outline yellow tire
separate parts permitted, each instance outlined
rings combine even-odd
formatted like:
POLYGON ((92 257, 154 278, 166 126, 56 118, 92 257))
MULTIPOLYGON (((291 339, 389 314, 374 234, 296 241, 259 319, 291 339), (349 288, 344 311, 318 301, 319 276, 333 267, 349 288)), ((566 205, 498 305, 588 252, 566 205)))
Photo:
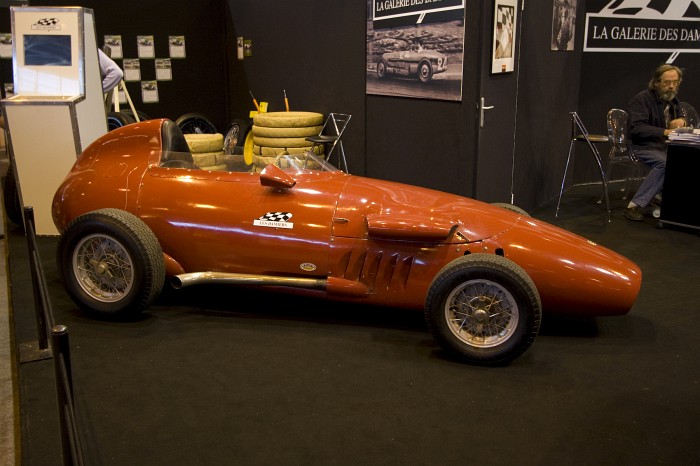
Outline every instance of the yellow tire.
POLYGON ((223 149, 224 138, 222 134, 218 133, 212 134, 189 133, 184 135, 191 152, 194 153, 205 153, 222 151, 223 149))
POLYGON ((220 164, 219 158, 224 155, 224 151, 217 151, 219 152, 192 153, 193 162, 196 166, 201 168, 215 165, 220 164))
POLYGON ((293 111, 291 112, 272 112, 256 114, 253 118, 254 125, 266 127, 279 128, 305 127, 322 125, 324 120, 323 115, 319 113, 299 111, 293 111))
POLYGON ((254 136, 274 138, 303 138, 311 136, 317 136, 321 131, 323 127, 322 125, 302 127, 269 127, 253 125, 252 129, 254 136))

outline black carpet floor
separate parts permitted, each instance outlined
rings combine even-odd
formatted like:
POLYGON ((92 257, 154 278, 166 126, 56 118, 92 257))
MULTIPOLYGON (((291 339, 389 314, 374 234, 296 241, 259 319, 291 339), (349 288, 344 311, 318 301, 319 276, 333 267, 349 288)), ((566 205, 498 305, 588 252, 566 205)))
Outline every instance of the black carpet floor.
MULTIPOLYGON (((139 320, 128 322, 99 321, 78 311, 61 286, 55 264, 56 238, 38 239, 56 322, 69 326, 77 416, 87 465, 326 465, 330 464, 493 465, 595 465, 700 464, 700 300, 700 236, 696 230, 657 226, 657 221, 629 222, 621 215, 622 200, 615 200, 612 223, 606 221, 603 207, 595 203, 600 187, 574 187, 565 194, 559 218, 554 218, 554 203, 537 210, 533 215, 589 238, 638 262, 645 276, 638 302, 627 316, 582 319, 545 316, 542 331, 529 351, 506 367, 486 368, 461 364, 444 355, 427 330, 420 312, 346 305, 219 287, 203 287, 166 293, 139 320)), ((19 364, 22 464, 27 466, 61 464, 52 361, 46 360, 19 364)), ((21 231, 9 229, 11 291, 17 344, 37 339, 25 241, 21 231)))

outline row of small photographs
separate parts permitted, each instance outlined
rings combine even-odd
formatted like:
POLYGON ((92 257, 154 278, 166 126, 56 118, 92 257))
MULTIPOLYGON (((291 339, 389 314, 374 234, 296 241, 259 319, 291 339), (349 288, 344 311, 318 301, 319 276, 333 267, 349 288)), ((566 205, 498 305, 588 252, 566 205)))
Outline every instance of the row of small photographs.
MULTIPOLYGON (((122 61, 122 66, 124 73, 124 80, 129 82, 136 81, 141 81, 141 68, 140 59, 130 59, 124 58, 122 61)), ((171 59, 167 58, 162 59, 155 59, 155 64, 156 80, 161 81, 167 81, 172 80, 172 66, 171 59)))
MULTIPOLYGON (((138 58, 155 58, 155 40, 153 35, 138 35, 137 40, 138 58)), ((186 58, 185 40, 185 36, 179 35, 177 36, 169 36, 168 41, 170 58, 186 58)), ((122 45, 122 35, 104 35, 104 44, 110 48, 110 58, 117 59, 123 58, 122 45)))
MULTIPOLYGON (((137 36, 138 54, 138 58, 145 58, 143 59, 155 58, 155 43, 154 36, 150 35, 137 36)), ((186 58, 185 36, 169 36, 168 42, 169 46, 169 55, 171 59, 177 59, 186 58)), ((123 44, 121 35, 104 35, 104 44, 109 46, 111 59, 119 59, 123 58, 122 45, 123 44)), ((11 59, 13 54, 12 47, 12 33, 0 33, 0 58, 6 58, 11 59)))

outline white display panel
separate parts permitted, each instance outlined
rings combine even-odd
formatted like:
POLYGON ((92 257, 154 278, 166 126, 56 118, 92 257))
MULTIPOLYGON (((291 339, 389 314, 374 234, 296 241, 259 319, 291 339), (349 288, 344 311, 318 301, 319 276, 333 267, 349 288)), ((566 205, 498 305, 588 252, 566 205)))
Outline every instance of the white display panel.
POLYGON ((83 20, 82 9, 66 7, 56 8, 43 7, 39 8, 11 8, 13 35, 14 83, 16 96, 42 96, 58 98, 68 98, 85 95, 84 65, 83 20))
POLYGON ((93 10, 76 7, 16 7, 11 10, 13 25, 13 55, 15 94, 1 101, 9 142, 8 146, 12 161, 20 199, 23 207, 31 206, 34 210, 36 233, 40 235, 58 235, 51 216, 53 195, 81 152, 93 141, 107 132, 107 126, 96 40, 93 10))

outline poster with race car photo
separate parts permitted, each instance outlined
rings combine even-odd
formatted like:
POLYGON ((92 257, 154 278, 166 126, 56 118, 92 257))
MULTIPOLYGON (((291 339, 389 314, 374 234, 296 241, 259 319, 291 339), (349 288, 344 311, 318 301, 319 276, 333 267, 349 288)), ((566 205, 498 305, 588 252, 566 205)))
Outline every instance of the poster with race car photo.
POLYGON ((443 0, 439 2, 383 0, 368 0, 367 33, 366 94, 395 96, 426 99, 461 101, 462 92, 464 39, 464 0, 443 0))

